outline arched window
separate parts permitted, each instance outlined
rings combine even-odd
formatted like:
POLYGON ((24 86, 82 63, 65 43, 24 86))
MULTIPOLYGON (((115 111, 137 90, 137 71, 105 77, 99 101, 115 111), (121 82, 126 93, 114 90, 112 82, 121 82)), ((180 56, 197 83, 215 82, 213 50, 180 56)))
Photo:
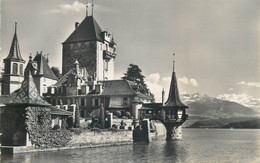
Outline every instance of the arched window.
POLYGON ((23 64, 20 64, 20 75, 23 75, 23 64))
POLYGON ((17 63, 13 63, 13 74, 16 75, 18 74, 18 64, 17 63))

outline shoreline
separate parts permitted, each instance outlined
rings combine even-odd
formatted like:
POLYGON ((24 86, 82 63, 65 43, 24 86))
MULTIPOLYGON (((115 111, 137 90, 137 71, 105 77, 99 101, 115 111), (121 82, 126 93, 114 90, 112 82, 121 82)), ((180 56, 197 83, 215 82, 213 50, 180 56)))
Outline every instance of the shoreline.
POLYGON ((38 152, 58 151, 63 150, 79 149, 90 148, 104 147, 113 146, 125 145, 129 145, 133 144, 133 141, 130 141, 126 142, 122 142, 112 143, 94 144, 79 145, 75 146, 58 147, 52 148, 38 148, 38 149, 33 147, 19 146, 0 146, 1 150, 6 150, 6 152, 1 152, 1 154, 0 155, 12 153, 13 154, 23 153, 38 152))

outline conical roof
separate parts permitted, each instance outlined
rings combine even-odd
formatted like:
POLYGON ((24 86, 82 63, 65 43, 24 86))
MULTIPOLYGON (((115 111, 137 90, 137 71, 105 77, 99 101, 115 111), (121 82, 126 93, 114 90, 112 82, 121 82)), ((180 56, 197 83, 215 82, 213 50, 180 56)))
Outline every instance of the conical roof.
POLYGON ((102 36, 101 38, 101 33, 102 31, 100 27, 96 21, 93 16, 87 16, 73 32, 66 40, 64 43, 80 42, 85 41, 103 41, 102 36))
POLYGON ((31 71, 32 61, 30 60, 27 67, 25 71, 25 75, 24 80, 21 87, 18 91, 15 97, 11 103, 8 105, 17 105, 17 104, 21 105, 25 105, 42 106, 50 106, 50 104, 45 101, 43 97, 40 96, 38 92, 32 76, 31 71))
POLYGON ((15 23, 15 31, 13 39, 9 53, 9 54, 6 59, 10 59, 24 61, 21 55, 19 45, 17 34, 16 29, 17 23, 15 23))
POLYGON ((181 102, 179 95, 179 93, 177 83, 176 74, 173 70, 172 77, 170 87, 168 99, 166 102, 164 107, 180 108, 189 108, 181 102))

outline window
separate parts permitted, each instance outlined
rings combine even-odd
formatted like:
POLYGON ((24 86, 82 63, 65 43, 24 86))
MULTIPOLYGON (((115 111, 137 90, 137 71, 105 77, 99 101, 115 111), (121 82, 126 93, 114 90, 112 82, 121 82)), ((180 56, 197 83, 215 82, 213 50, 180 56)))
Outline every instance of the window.
POLYGON ((123 97, 123 105, 128 105, 128 98, 127 97, 123 97))
POLYGON ((23 75, 23 64, 20 64, 20 75, 23 75))
POLYGON ((81 106, 85 106, 85 99, 83 97, 81 100, 81 106))
POLYGON ((105 60, 104 65, 105 63, 104 68, 107 72, 108 70, 108 61, 106 61, 105 60))
POLYGON ((17 63, 13 63, 13 74, 16 75, 18 74, 18 64, 17 63))
POLYGON ((93 99, 92 100, 92 106, 96 106, 94 107, 100 106, 100 100, 97 98, 93 99))

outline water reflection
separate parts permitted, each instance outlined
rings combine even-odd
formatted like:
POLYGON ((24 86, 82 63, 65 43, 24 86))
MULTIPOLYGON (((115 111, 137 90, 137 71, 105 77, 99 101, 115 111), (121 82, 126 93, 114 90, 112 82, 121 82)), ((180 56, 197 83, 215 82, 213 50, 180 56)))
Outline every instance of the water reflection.
POLYGON ((259 162, 260 158, 259 146, 260 142, 259 136, 260 134, 260 130, 250 130, 250 133, 246 130, 238 130, 234 131, 224 130, 204 130, 193 129, 185 130, 183 141, 172 141, 158 140, 148 144, 146 143, 138 143, 130 145, 116 146, 68 150, 47 152, 29 153, 9 155, 1 155, 1 162, 6 163, 46 163, 71 162, 75 163, 79 162, 91 162, 89 163, 98 162, 111 162, 115 163, 120 162, 134 163, 136 162, 140 163, 147 162, 211 162, 259 162))

